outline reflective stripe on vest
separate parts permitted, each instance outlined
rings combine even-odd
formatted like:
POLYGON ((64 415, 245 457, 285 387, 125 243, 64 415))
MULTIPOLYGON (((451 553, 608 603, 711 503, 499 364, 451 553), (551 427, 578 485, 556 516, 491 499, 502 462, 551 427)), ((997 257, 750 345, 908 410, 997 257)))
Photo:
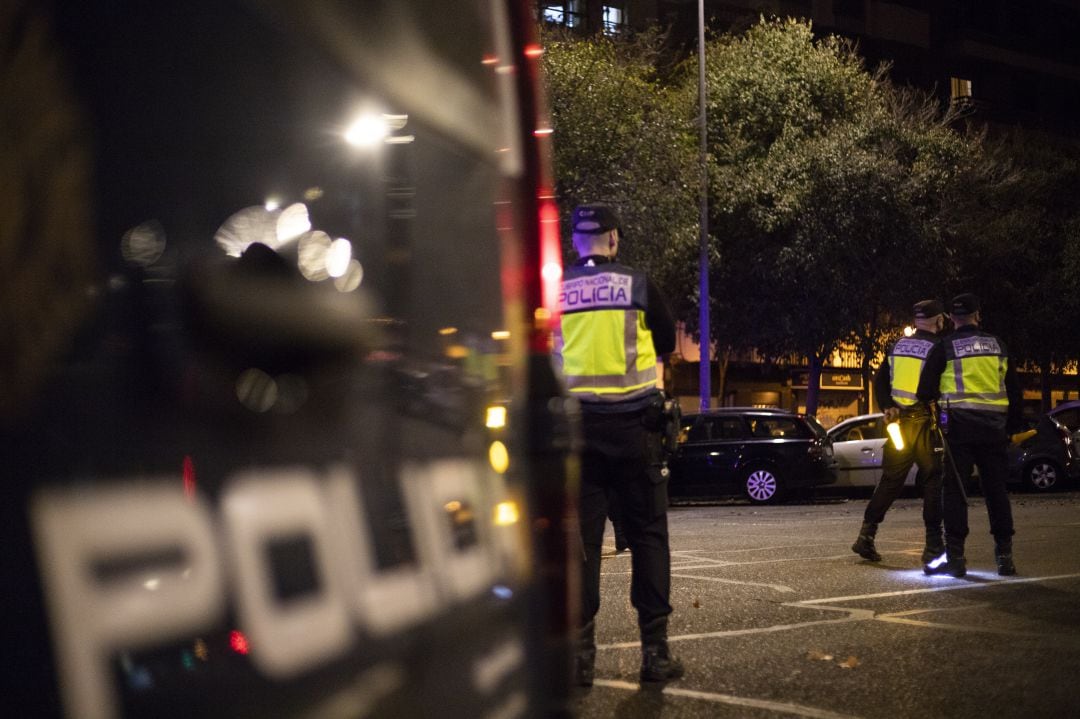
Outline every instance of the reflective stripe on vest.
POLYGON ((1004 380, 1009 361, 1002 353, 996 338, 976 335, 947 341, 946 353, 947 357, 946 367, 941 379, 940 387, 942 398, 952 408, 971 409, 1002 413, 1007 413, 1009 402, 1004 380))
POLYGON ((619 402, 653 393, 657 385, 656 356, 651 332, 645 322, 644 277, 612 267, 612 271, 580 273, 567 272, 560 295, 563 312, 555 338, 555 358, 569 392, 583 401, 600 402, 619 402))
POLYGON ((927 356, 935 342, 917 338, 903 338, 895 344, 888 357, 890 371, 891 387, 890 395, 896 404, 903 407, 911 407, 918 402, 917 391, 922 371, 927 356))

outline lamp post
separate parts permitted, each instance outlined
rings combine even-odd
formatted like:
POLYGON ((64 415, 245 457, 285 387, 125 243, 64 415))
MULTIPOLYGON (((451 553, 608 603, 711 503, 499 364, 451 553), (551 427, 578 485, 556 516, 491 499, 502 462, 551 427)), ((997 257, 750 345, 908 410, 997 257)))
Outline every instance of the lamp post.
POLYGON ((699 372, 700 406, 703 411, 709 409, 711 400, 710 324, 709 296, 708 225, 708 182, 706 156, 707 148, 705 76, 705 35, 704 0, 698 0, 699 118, 700 161, 701 183, 700 194, 699 294, 700 368, 699 372))

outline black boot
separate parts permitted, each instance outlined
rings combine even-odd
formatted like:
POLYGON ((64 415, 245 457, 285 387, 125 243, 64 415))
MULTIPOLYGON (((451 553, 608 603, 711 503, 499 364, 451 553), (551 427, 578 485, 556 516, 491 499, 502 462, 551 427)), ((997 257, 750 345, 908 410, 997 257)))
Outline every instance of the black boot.
POLYGON ((862 523, 859 534, 855 543, 851 547, 852 551, 865 559, 875 562, 881 561, 882 557, 877 551, 874 544, 874 539, 877 529, 877 524, 866 522, 862 523))
POLYGON ((621 554, 629 548, 629 543, 622 528, 620 523, 613 523, 615 543, 616 547, 616 554, 621 554))
POLYGON ((641 628, 642 648, 642 661, 640 675, 640 682, 664 682, 680 678, 684 675, 684 668, 681 662, 670 654, 667 641, 667 617, 661 617, 650 622, 641 628))
POLYGON ((998 574, 1002 576, 1011 576, 1016 575, 1017 571, 1013 561, 1012 552, 1012 543, 1011 539, 1007 539, 995 542, 995 557, 998 569, 998 574))
POLYGON ((964 540, 945 536, 945 559, 938 558, 933 560, 924 566, 924 571, 927 575, 948 574, 956 578, 960 578, 966 576, 966 561, 964 557, 964 540))
POLYGON ((941 529, 927 529, 925 546, 921 558, 924 568, 932 562, 946 553, 945 543, 944 542, 941 529))
POLYGON ((595 640, 595 621, 590 621, 581 628, 578 647, 575 658, 575 681, 578 686, 591 687, 594 682, 596 649, 595 640))

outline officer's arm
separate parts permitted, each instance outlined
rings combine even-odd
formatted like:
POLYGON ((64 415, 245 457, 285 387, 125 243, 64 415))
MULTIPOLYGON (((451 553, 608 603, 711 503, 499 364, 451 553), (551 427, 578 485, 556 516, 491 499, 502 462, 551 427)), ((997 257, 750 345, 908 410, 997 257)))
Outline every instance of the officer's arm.
POLYGON ((929 352, 923 366, 916 392, 917 398, 924 403, 929 403, 937 400, 940 396, 940 379, 945 369, 946 363, 944 348, 939 341, 929 352))
POLYGON ((1023 407, 1022 403, 1023 393, 1012 361, 1006 358, 1006 370, 1004 382, 1009 404, 1007 419, 1007 432, 1011 434, 1023 430, 1023 407))
POLYGON ((647 308, 645 316, 646 322, 652 334, 654 347, 658 356, 662 357, 674 351, 676 344, 676 335, 674 318, 663 294, 651 279, 647 279, 647 308))
POLYGON ((886 357, 879 367, 873 379, 874 394, 880 409, 883 411, 893 408, 897 406, 891 397, 891 375, 888 364, 888 358, 886 357))

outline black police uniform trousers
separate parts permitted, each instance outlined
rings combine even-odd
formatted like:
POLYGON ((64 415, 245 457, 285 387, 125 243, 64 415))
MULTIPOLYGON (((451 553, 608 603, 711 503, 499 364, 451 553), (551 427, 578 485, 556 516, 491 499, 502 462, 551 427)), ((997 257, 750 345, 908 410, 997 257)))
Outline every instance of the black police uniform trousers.
POLYGON ((644 412, 611 414, 591 413, 586 410, 583 414, 585 441, 582 464, 579 517, 584 548, 583 597, 583 624, 593 620, 600 607, 600 571, 603 534, 611 500, 618 504, 618 516, 631 551, 632 570, 630 599, 638 614, 639 626, 643 628, 655 620, 670 615, 670 555, 667 519, 667 478, 661 473, 662 459, 659 432, 647 429, 643 424, 644 412))
POLYGON ((882 475, 864 512, 864 522, 878 524, 882 522, 886 513, 901 492, 907 476, 912 466, 917 464, 923 487, 923 518, 926 529, 940 531, 943 519, 942 472, 937 434, 931 414, 927 408, 921 406, 901 412, 899 423, 905 448, 897 451, 891 439, 886 441, 883 450, 882 475))
MULTIPOLYGON (((1008 468, 1007 439, 999 439, 983 441, 959 440, 950 435, 948 442, 948 450, 951 455, 951 464, 947 470, 961 478, 971 478, 973 465, 978 467, 980 483, 988 514, 991 533, 998 542, 1008 541, 1015 534, 1010 502, 1006 487, 1008 468)), ((951 475, 944 483, 945 534, 947 538, 965 539, 969 532, 967 504, 955 477, 951 475)))

